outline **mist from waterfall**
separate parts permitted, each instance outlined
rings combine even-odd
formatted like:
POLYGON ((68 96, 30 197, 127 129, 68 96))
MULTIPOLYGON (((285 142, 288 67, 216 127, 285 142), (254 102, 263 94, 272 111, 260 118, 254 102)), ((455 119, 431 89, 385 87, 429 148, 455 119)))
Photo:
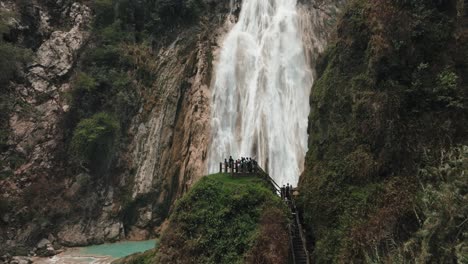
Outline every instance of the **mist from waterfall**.
POLYGON ((265 170, 280 184, 291 183, 295 185, 302 170, 307 149, 307 132, 310 90, 313 82, 312 73, 306 62, 304 49, 298 23, 298 14, 296 8, 296 0, 244 0, 238 21, 225 38, 216 70, 212 98, 212 140, 209 153, 209 172, 219 171, 219 162, 231 155, 235 158, 242 157, 254 157, 265 170))

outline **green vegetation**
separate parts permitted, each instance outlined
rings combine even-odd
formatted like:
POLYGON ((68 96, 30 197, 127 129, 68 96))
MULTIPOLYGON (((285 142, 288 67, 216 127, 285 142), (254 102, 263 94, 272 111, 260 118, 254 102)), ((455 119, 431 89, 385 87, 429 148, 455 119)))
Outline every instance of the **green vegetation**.
POLYGON ((88 119, 82 119, 75 129, 71 143, 71 149, 76 159, 80 162, 90 164, 93 169, 100 165, 105 164, 109 161, 112 156, 119 138, 119 129, 120 129, 118 121, 110 115, 106 113, 98 113, 88 119))
POLYGON ((457 170, 459 181, 438 177, 420 177, 420 169, 444 159, 444 153, 453 153, 458 145, 467 145, 466 108, 468 50, 465 46, 467 35, 458 28, 453 3, 449 1, 379 1, 355 0, 348 5, 338 26, 337 38, 320 61, 318 68, 319 77, 312 90, 309 123, 309 146, 305 171, 300 183, 301 203, 310 239, 315 241, 314 256, 316 263, 345 263, 366 261, 372 263, 404 263, 408 260, 421 259, 422 263, 441 263, 461 261, 461 252, 466 252, 466 236, 466 226, 459 221, 467 218, 466 205, 444 197, 459 187, 462 176, 466 180, 466 168, 457 170), (426 186, 431 186, 441 193, 433 195, 426 186), (442 220, 450 226, 431 225, 442 220), (447 207, 456 208, 458 216, 448 211, 447 207), (427 200, 436 201, 429 211, 427 200), (447 218, 432 218, 436 214, 447 218))
POLYGON ((267 250, 256 243, 262 241, 276 249, 270 256, 264 256, 263 260, 278 254, 284 254, 277 259, 287 259, 287 210, 282 202, 271 190, 265 181, 256 177, 234 178, 226 174, 217 174, 204 177, 185 195, 178 201, 170 219, 170 223, 162 237, 156 257, 156 262, 163 263, 244 263, 247 258, 254 259, 251 254, 260 255, 260 249, 267 250), (278 233, 286 237, 284 245, 281 241, 262 240, 258 238, 274 234, 278 233), (274 225, 266 225, 272 222, 276 223, 275 229, 270 228, 274 225), (269 227, 268 233, 260 227, 269 227))
MULTIPOLYGON (((91 118, 98 113, 105 111, 116 118, 121 130, 122 139, 125 139, 128 126, 142 104, 152 106, 158 102, 151 90, 162 88, 155 85, 157 74, 155 63, 156 59, 151 47, 154 43, 154 35, 169 31, 183 24, 192 23, 197 19, 204 6, 204 2, 199 0, 166 1, 156 0, 133 1, 129 0, 99 0, 93 2, 92 6, 95 16, 92 31, 92 40, 89 48, 85 50, 80 63, 81 71, 75 74, 72 92, 68 97, 70 98, 71 110, 68 114, 66 126, 70 129, 68 135, 80 135, 83 128, 78 125, 91 118)), ((76 154, 77 150, 74 142, 70 142, 70 151, 76 154)), ((82 161, 90 158, 85 155, 78 155, 82 161)))

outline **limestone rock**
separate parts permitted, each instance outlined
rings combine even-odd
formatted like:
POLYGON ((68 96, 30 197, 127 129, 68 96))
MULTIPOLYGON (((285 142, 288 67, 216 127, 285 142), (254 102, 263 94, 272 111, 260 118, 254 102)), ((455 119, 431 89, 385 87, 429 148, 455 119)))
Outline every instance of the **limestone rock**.
POLYGON ((68 226, 61 230, 57 235, 58 239, 60 243, 66 246, 80 246, 87 245, 88 241, 87 237, 83 232, 83 227, 79 224, 75 224, 77 225, 68 226))

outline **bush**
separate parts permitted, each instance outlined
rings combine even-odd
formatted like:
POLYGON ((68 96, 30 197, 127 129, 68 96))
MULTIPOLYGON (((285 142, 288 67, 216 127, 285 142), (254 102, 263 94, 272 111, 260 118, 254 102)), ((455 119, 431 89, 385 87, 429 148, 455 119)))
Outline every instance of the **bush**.
POLYGON ((83 72, 81 72, 77 74, 77 75, 75 83, 75 89, 78 90, 82 90, 90 92, 94 90, 96 88, 97 84, 94 78, 83 72))
POLYGON ((114 13, 114 5, 113 0, 96 0, 93 5, 93 9, 95 13, 95 26, 98 27, 103 27, 109 25, 113 23, 115 14, 114 13))
POLYGON ((90 118, 81 120, 73 132, 73 137, 71 143, 71 151, 74 158, 81 163, 87 164, 90 168, 95 170, 103 167, 107 167, 112 157, 112 153, 119 138, 120 130, 120 126, 116 118, 104 112, 96 114, 90 118))
POLYGON ((13 78, 18 71, 20 65, 25 63, 29 60, 30 56, 30 51, 28 50, 17 47, 9 43, 4 43, 0 42, 0 87, 3 93, 4 92, 9 80, 13 78))

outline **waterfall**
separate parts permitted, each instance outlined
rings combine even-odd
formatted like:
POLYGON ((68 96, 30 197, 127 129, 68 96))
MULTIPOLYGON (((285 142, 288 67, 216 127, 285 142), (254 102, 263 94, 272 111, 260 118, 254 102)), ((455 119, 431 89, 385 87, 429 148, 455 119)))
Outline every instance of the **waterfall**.
POLYGON ((313 82, 312 71, 306 61, 299 23, 296 0, 244 0, 238 21, 228 34, 223 44, 216 70, 212 90, 212 137, 209 153, 208 171, 212 173, 219 171, 219 163, 231 155, 235 158, 244 157, 253 157, 280 184, 291 183, 295 185, 302 170, 307 149, 307 132, 310 90, 313 82))

